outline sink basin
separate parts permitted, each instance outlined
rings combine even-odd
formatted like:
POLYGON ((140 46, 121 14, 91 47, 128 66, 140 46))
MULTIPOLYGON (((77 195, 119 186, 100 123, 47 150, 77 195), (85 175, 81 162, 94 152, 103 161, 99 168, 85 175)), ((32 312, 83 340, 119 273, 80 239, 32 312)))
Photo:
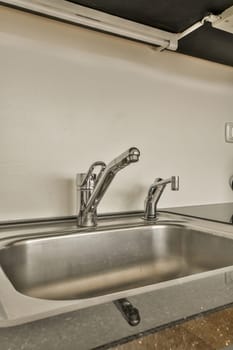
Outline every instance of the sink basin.
POLYGON ((213 233, 204 229, 192 227, 187 224, 165 223, 159 223, 153 225, 128 228, 105 229, 97 232, 75 233, 64 235, 18 239, 12 242, 0 250, 0 263, 3 270, 17 291, 29 297, 52 300, 65 300, 91 298, 134 289, 209 271, 233 265, 233 240, 213 233))
MULTIPOLYGON (((214 222, 165 213, 159 213, 158 221, 152 222, 143 221, 141 212, 127 215, 106 216, 99 220, 99 227, 93 228, 77 229, 75 218, 66 218, 58 220, 5 224, 0 225, 0 327, 8 327, 47 317, 102 304, 128 297, 139 299, 140 309, 148 301, 148 310, 154 309, 154 316, 148 319, 157 320, 157 307, 163 310, 160 314, 169 322, 171 314, 174 320, 233 302, 233 226, 214 222), (191 297, 193 303, 188 303, 191 297), (183 300, 186 296, 185 306, 183 300)), ((162 324, 166 320, 161 319, 162 324)))

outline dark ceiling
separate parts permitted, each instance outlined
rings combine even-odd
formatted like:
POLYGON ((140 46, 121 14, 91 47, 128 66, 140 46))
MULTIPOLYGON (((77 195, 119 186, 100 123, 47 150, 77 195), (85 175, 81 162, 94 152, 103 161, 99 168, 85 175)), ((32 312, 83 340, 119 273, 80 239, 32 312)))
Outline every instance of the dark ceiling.
MULTIPOLYGON (((176 33, 182 32, 193 24, 197 22, 210 13, 217 15, 229 7, 233 5, 233 0, 135 0, 133 1, 127 0, 66 0, 75 3, 85 6, 140 23, 171 32, 176 33)), ((228 65, 233 66, 233 35, 229 33, 213 28, 210 23, 206 23, 204 26, 193 32, 179 41, 178 52, 197 57, 228 65)))

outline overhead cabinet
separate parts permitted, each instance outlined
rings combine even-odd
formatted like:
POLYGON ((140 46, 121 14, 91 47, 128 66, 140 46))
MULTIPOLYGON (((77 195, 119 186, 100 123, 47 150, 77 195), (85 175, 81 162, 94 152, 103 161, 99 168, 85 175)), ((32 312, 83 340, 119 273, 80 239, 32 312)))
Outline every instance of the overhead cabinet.
POLYGON ((5 0, 0 3, 47 16, 72 23, 139 41, 152 45, 159 50, 170 50, 220 63, 227 65, 233 66, 233 0, 168 0, 164 1, 160 0, 137 0, 133 1, 117 0, 43 0, 5 0))

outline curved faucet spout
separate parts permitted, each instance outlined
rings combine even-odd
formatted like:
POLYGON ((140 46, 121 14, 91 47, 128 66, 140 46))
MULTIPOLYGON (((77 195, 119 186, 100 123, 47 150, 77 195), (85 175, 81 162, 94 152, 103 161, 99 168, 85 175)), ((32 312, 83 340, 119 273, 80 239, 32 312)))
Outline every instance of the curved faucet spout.
POLYGON ((156 178, 154 182, 150 187, 147 196, 145 200, 145 206, 144 219, 148 220, 152 220, 156 218, 157 214, 157 205, 160 198, 167 184, 171 183, 171 190, 174 191, 178 191, 179 189, 179 176, 172 176, 172 177, 165 180, 161 178, 156 178))
POLYGON ((132 147, 111 161, 106 167, 103 171, 100 177, 96 183, 94 187, 93 191, 87 202, 81 208, 80 212, 78 216, 78 226, 92 226, 96 225, 96 221, 97 215, 96 213, 98 205, 105 193, 110 184, 118 171, 124 168, 130 164, 138 161, 140 156, 140 151, 136 147, 132 147))

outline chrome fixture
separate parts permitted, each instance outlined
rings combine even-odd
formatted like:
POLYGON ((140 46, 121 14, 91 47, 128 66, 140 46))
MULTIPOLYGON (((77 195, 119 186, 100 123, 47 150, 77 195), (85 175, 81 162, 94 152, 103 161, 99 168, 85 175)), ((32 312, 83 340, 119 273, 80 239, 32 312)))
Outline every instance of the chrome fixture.
POLYGON ((137 326, 140 322, 141 318, 140 317, 139 310, 133 306, 131 302, 127 299, 126 298, 122 298, 122 299, 115 300, 114 303, 117 308, 120 312, 124 318, 130 326, 137 326))
POLYGON ((157 204, 167 184, 171 183, 171 190, 175 191, 179 190, 179 176, 172 176, 172 177, 165 180, 161 178, 156 178, 154 182, 150 187, 147 196, 145 200, 145 206, 144 219, 148 220, 153 219, 155 219, 157 215, 157 204))
POLYGON ((118 171, 130 164, 139 161, 140 151, 136 147, 132 147, 113 160, 107 165, 103 162, 97 162, 93 163, 86 174, 77 174, 76 180, 77 188, 77 212, 78 218, 77 220, 78 226, 95 226, 97 219, 97 207, 104 194, 118 171), (100 170, 97 176, 93 172, 95 167, 100 166, 100 170))
POLYGON ((232 175, 229 180, 229 184, 232 190, 233 190, 233 175, 232 175))

